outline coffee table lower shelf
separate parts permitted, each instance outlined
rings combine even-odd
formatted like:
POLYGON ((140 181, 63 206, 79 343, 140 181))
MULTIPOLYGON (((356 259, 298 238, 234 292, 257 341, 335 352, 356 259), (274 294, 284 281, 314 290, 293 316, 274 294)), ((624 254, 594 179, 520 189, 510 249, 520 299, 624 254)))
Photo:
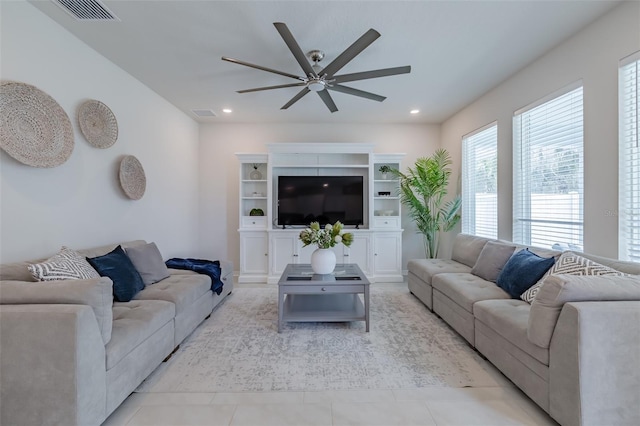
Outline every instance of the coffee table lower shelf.
POLYGON ((283 306, 283 316, 282 318, 284 322, 337 322, 366 321, 365 310, 363 303, 358 294, 287 294, 283 306))

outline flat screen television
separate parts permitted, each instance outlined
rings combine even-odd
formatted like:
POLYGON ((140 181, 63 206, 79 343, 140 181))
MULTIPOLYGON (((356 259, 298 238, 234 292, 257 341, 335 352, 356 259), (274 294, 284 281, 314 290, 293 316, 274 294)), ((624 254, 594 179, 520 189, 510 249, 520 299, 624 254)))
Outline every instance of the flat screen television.
POLYGON ((339 221, 346 225, 360 225, 364 223, 364 191, 363 176, 278 176, 278 188, 277 225, 282 226, 306 225, 317 220, 322 225, 339 221))

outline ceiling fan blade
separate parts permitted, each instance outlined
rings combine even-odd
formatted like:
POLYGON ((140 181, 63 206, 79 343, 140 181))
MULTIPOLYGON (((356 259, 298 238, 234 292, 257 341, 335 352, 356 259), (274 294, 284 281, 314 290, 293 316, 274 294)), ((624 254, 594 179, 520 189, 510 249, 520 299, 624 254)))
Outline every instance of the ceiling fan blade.
POLYGON ((344 51, 328 65, 323 69, 322 74, 326 74, 329 78, 337 72, 378 38, 381 35, 375 29, 369 29, 368 31, 344 51))
POLYGON ((284 23, 276 22, 274 25, 286 44, 301 67, 305 73, 306 76, 313 75, 311 76, 316 76, 316 74, 308 60, 292 34, 284 23))
POLYGON ((263 87, 250 89, 240 90, 236 92, 238 93, 248 93, 260 91, 276 89, 294 87, 304 86, 305 85, 304 81, 299 83, 295 83, 280 85, 263 87))
POLYGON ((332 98, 327 90, 322 90, 318 92, 317 92, 320 97, 328 108, 332 113, 338 111, 337 107, 334 102, 332 98))
POLYGON ((385 101, 386 97, 375 94, 357 89, 341 85, 335 85, 328 87, 328 89, 343 93, 357 96, 372 100, 378 101, 380 102, 385 101))
POLYGON ((304 81, 304 78, 288 73, 276 70, 261 66, 235 59, 226 57, 220 58, 225 61, 238 64, 257 69, 273 73, 292 78, 299 80, 304 81))
POLYGON ((311 91, 306 87, 303 89, 281 108, 282 109, 287 109, 292 105, 299 100, 308 93, 311 91))
POLYGON ((332 78, 336 83, 340 83, 360 80, 376 78, 395 75, 409 73, 411 72, 411 66, 401 66, 403 67, 398 67, 374 70, 356 73, 339 75, 332 78))

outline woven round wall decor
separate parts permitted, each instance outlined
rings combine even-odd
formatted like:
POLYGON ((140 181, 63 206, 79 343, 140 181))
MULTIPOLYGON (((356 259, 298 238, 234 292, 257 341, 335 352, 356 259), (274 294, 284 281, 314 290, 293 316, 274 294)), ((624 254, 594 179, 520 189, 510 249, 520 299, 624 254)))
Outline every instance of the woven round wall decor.
POLYGON ((145 192, 146 186, 146 177, 142 166, 138 159, 135 156, 129 155, 123 158, 120 164, 119 175, 120 184, 125 194, 131 199, 136 200, 141 199, 145 192))
POLYGON ((0 88, 0 144, 2 149, 19 162, 33 167, 48 168, 59 166, 69 159, 74 147, 74 136, 71 121, 61 106, 50 96, 36 87, 23 83, 11 81, 2 81, 0 88))
POLYGON ((118 135, 118 126, 117 121, 112 111, 102 102, 95 100, 88 100, 81 105, 78 109, 78 122, 82 133, 85 138, 92 146, 104 149, 110 147, 116 142, 118 135))

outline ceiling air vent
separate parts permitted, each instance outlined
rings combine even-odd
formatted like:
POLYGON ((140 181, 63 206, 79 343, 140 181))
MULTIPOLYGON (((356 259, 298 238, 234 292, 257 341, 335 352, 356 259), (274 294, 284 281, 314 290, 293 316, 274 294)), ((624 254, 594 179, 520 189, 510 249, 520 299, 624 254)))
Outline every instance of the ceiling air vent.
POLYGON ((51 0, 60 6, 64 10, 76 19, 84 21, 90 20, 91 21, 106 21, 104 20, 120 21, 120 19, 116 16, 99 0, 51 0))
POLYGON ((196 116, 201 117, 215 117, 216 115, 214 111, 209 109, 193 109, 191 110, 196 116))

